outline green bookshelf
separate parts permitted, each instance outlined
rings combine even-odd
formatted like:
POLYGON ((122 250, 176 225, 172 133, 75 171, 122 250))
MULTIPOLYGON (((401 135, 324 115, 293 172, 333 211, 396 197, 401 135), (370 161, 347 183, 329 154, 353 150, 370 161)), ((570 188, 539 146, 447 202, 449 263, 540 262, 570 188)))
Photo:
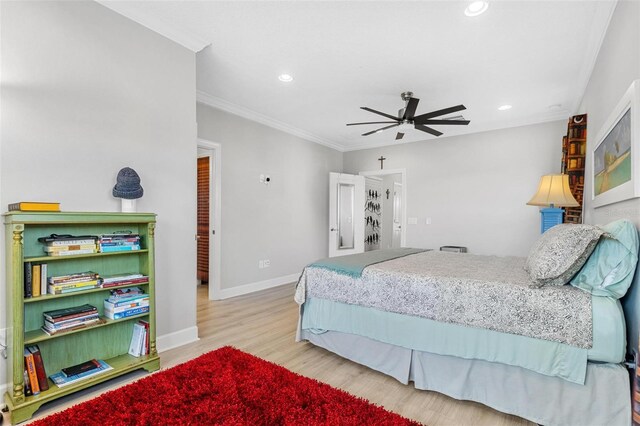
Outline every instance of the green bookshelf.
POLYGON ((152 371, 159 369, 160 363, 156 347, 154 248, 155 215, 147 213, 11 212, 4 214, 6 248, 8 353, 7 376, 11 382, 5 397, 12 424, 28 420, 42 404, 140 368, 152 371), (57 295, 50 294, 25 299, 23 293, 24 262, 48 264, 48 277, 91 270, 103 275, 138 272, 149 276, 149 282, 144 284, 131 284, 108 288, 102 288, 57 295), (50 375, 62 369, 94 358, 104 360, 114 369, 61 388, 57 387, 49 380, 49 389, 34 396, 24 396, 23 353, 25 345, 38 344, 42 355, 46 371, 50 375), (142 250, 55 257, 44 256, 43 245, 36 239, 52 234, 97 235, 117 232, 127 230, 141 235, 142 250), (43 312, 51 310, 81 305, 86 303, 96 306, 105 322, 84 328, 50 336, 39 329, 43 324, 43 312), (103 300, 107 298, 111 289, 137 286, 145 289, 150 299, 150 312, 115 321, 103 317, 103 300), (127 354, 134 326, 138 319, 146 319, 150 325, 150 355, 134 357, 127 354))

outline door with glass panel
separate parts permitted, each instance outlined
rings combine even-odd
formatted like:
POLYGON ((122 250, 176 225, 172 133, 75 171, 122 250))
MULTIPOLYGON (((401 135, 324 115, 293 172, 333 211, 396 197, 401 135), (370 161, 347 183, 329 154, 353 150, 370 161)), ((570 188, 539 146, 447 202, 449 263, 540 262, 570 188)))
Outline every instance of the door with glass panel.
POLYGON ((329 214, 330 218, 329 237, 329 257, 341 256, 349 254, 360 253, 364 252, 364 226, 365 182, 363 176, 335 173, 330 173, 330 193, 329 214))

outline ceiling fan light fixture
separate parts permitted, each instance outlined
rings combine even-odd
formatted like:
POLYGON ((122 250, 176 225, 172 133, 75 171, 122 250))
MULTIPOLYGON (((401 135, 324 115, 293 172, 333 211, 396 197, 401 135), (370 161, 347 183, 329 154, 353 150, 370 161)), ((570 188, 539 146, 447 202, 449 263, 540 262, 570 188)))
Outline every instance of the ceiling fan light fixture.
POLYGON ((489 5, 487 1, 474 1, 469 4, 465 10, 465 15, 471 17, 477 16, 483 13, 487 10, 489 5))
POLYGON ((293 81, 293 77, 289 74, 285 73, 278 75, 278 79, 282 82, 288 83, 289 82, 293 81))
POLYGON ((502 105, 498 107, 498 110, 503 111, 504 111, 508 110, 512 108, 512 105, 506 104, 504 105, 502 105))

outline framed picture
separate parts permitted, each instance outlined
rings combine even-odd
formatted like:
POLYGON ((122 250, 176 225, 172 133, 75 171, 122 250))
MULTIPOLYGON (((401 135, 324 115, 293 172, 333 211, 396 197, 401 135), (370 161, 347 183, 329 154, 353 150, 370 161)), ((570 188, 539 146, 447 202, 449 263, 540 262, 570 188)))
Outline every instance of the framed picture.
POLYGON ((592 154, 592 162, 591 175, 593 207, 599 207, 640 196, 640 80, 636 80, 631 85, 604 124, 596 138, 592 154))

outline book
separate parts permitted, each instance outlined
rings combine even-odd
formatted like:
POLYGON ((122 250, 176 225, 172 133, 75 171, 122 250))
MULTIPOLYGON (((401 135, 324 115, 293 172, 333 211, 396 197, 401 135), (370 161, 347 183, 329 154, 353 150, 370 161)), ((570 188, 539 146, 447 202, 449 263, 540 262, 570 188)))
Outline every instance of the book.
POLYGON ((79 381, 105 372, 114 369, 103 360, 97 360, 101 367, 94 370, 92 370, 73 376, 67 376, 61 371, 54 374, 49 377, 54 383, 57 387, 62 387, 70 385, 79 381))
POLYGON ((74 318, 63 321, 57 322, 53 322, 45 320, 45 327, 51 330, 55 330, 68 328, 72 326, 94 320, 99 318, 99 315, 96 311, 96 313, 82 317, 74 318))
POLYGON ((32 297, 36 297, 40 296, 41 284, 40 285, 41 279, 41 265, 39 264, 33 264, 32 267, 32 297))
POLYGON ((89 371, 101 368, 100 362, 99 364, 97 360, 93 359, 88 361, 72 366, 64 368, 60 371, 67 377, 68 377, 80 374, 89 371))
POLYGON ((44 243, 48 245, 56 245, 79 244, 95 244, 99 237, 92 235, 75 236, 68 234, 52 234, 46 237, 39 237, 38 240, 40 243, 44 243))
POLYGON ((146 355, 150 353, 150 325, 148 321, 144 320, 140 320, 137 322, 145 327, 145 342, 144 349, 142 352, 143 355, 146 355))
POLYGON ((144 302, 148 303, 149 299, 149 294, 138 294, 132 296, 128 298, 124 298, 115 300, 104 300, 104 307, 107 308, 112 309, 125 306, 131 306, 137 303, 144 302))
POLYGON ((44 365, 43 359, 39 347, 36 345, 32 345, 27 348, 33 356, 35 367, 37 377, 40 391, 45 391, 49 389, 49 386, 46 371, 44 365))
POLYGON ((68 244, 66 245, 46 246, 44 249, 45 252, 50 253, 55 253, 63 251, 90 250, 88 249, 96 250, 96 244, 68 244))
POLYGON ((32 266, 31 262, 25 262, 24 265, 24 298, 31 298, 32 296, 32 280, 31 276, 32 270, 32 266))
POLYGON ((96 319, 87 321, 80 324, 77 324, 71 327, 65 328, 58 330, 52 330, 45 327, 47 326, 42 326, 40 329, 48 335, 51 336, 81 329, 94 325, 101 324, 105 322, 102 318, 98 318, 96 319))
POLYGON ((48 286, 48 294, 64 294, 83 291, 89 290, 97 288, 101 288, 99 284, 94 284, 92 285, 76 287, 65 287, 61 288, 52 286, 48 286))
POLYGON ((93 249, 71 250, 58 251, 49 253, 47 254, 50 256, 56 257, 61 256, 76 255, 97 253, 97 251, 94 247, 93 249))
POLYGON ((131 317, 132 316, 144 314, 149 312, 149 306, 140 307, 131 309, 121 312, 115 313, 107 311, 104 312, 105 316, 110 319, 115 320, 131 317))
POLYGON ((124 246, 101 246, 100 251, 104 253, 112 252, 127 251, 133 251, 140 250, 140 246, 141 245, 137 244, 136 245, 124 246))
POLYGON ((24 350, 25 365, 26 364, 29 381, 33 395, 38 395, 40 392, 35 366, 33 355, 26 347, 24 350))
POLYGON ((47 284, 48 280, 47 279, 48 270, 48 266, 46 263, 42 263, 44 264, 41 264, 41 280, 40 284, 41 288, 40 292, 42 296, 43 295, 47 294, 47 284))
POLYGON ((95 306, 88 304, 84 304, 84 305, 66 308, 55 310, 47 311, 43 312, 44 317, 48 319, 53 319, 60 318, 65 316, 96 311, 98 310, 95 306))
POLYGON ((119 281, 104 283, 104 281, 101 285, 102 288, 107 288, 127 285, 142 284, 147 284, 149 281, 148 277, 145 277, 141 278, 123 281, 119 281))
POLYGON ((118 307, 108 306, 105 303, 104 311, 105 315, 109 314, 113 315, 128 311, 134 309, 148 307, 149 305, 149 299, 142 299, 144 300, 137 301, 133 303, 118 307))
POLYGON ((135 357, 140 357, 143 345, 145 328, 142 324, 136 323, 133 327, 133 331, 129 349, 128 353, 135 357))
POLYGON ((103 280, 103 283, 115 282, 123 280, 129 280, 141 278, 145 278, 146 277, 142 274, 138 273, 123 273, 119 274, 109 275, 104 275, 102 276, 103 280))
POLYGON ((11 211, 60 211, 60 203, 54 202, 38 202, 29 201, 25 202, 20 202, 12 203, 8 205, 8 210, 11 211))

